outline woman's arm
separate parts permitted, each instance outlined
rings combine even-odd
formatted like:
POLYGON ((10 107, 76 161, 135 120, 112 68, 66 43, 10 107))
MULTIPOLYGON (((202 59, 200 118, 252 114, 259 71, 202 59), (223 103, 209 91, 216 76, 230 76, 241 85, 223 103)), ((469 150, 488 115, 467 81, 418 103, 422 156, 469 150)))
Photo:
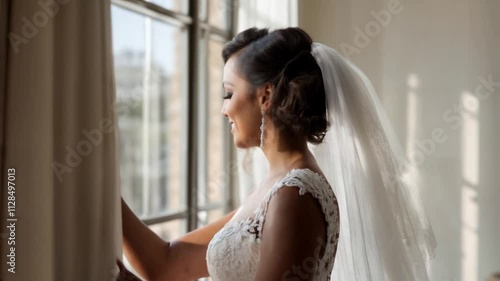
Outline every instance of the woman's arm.
POLYGON ((322 257, 326 243, 326 234, 327 224, 319 202, 309 193, 300 196, 298 187, 284 186, 270 200, 262 231, 262 240, 260 257, 255 280, 260 281, 289 280, 296 280, 313 281, 314 277, 311 267, 318 266, 317 261, 322 257))
POLYGON ((122 198, 123 243, 125 255, 135 270, 146 279, 151 281, 170 280, 186 281, 208 276, 208 272, 206 264, 206 251, 209 243, 213 237, 232 217, 236 211, 235 210, 214 222, 191 232, 171 242, 165 241, 148 228, 130 209, 122 198))
POLYGON ((163 265, 163 261, 168 247, 168 242, 164 241, 146 226, 131 210, 122 198, 121 202, 122 210, 123 245, 125 255, 132 266, 140 275, 148 280, 152 280, 154 273, 158 267, 163 265))

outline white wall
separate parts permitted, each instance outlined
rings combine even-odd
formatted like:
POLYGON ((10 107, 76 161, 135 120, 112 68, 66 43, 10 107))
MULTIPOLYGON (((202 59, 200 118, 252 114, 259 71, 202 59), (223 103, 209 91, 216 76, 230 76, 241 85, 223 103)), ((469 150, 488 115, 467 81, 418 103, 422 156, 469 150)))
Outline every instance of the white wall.
POLYGON ((373 82, 384 105, 409 156, 418 167, 419 189, 434 228, 438 244, 437 255, 431 266, 431 281, 455 280, 470 281, 485 280, 493 271, 500 271, 500 192, 500 66, 500 0, 441 0, 437 1, 385 0, 318 0, 310 1, 300 0, 299 5, 299 24, 317 41, 325 43, 341 51, 362 69, 373 82), (486 87, 481 88, 478 96, 475 89, 490 75, 497 84, 488 91, 486 87), (379 12, 383 10, 392 17, 381 24, 377 22, 372 12, 379 12), (364 42, 356 28, 364 31, 366 27, 371 28, 364 42), (433 139, 433 133, 441 136, 433 139), (350 55, 348 50, 357 50, 350 55))

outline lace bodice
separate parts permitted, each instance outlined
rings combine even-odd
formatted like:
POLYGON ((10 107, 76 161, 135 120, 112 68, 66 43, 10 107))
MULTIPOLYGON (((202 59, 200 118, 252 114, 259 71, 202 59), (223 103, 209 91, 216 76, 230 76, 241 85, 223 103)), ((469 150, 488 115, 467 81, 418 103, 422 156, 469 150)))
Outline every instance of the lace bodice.
MULTIPOLYGON (((293 169, 283 179, 279 181, 266 193, 262 202, 254 212, 254 216, 243 220, 235 221, 231 220, 218 232, 214 236, 208 245, 206 257, 208 270, 213 281, 254 281, 256 274, 257 266, 260 259, 260 249, 262 228, 271 197, 281 188, 285 186, 298 187, 300 196, 309 193, 320 202, 327 224, 327 241, 323 256, 317 262, 318 266, 314 272, 315 280, 320 281, 330 280, 332 270, 339 237, 339 216, 337 200, 332 189, 324 177, 308 169, 293 169)), ((292 273, 285 277, 295 281, 294 277, 300 277, 292 273)))

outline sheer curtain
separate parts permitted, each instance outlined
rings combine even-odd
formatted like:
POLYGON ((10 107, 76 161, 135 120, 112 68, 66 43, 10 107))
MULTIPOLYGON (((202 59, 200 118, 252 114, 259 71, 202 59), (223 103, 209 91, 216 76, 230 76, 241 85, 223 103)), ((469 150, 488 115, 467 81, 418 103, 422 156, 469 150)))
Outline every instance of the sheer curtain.
POLYGON ((15 0, 3 0, 0 5, 0 43, 1 141, 1 221, 2 241, 0 279, 12 281, 20 280, 63 281, 113 280, 116 269, 116 257, 121 255, 121 228, 117 163, 114 100, 114 85, 110 29, 110 2, 99 0, 74 1, 66 0, 19 1, 15 0), (15 237, 15 245, 7 243, 7 237, 15 237), (7 180, 15 192, 7 193, 7 180), (6 206, 15 200, 15 209, 6 206), (15 228, 6 228, 13 223, 15 228))

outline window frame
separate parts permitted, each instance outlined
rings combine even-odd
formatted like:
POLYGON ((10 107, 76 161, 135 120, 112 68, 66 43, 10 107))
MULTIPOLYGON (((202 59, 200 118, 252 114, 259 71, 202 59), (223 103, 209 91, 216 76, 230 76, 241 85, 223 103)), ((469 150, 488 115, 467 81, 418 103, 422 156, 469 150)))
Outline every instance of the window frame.
MULTIPOLYGON (((142 220, 147 226, 186 218, 186 233, 199 227, 198 213, 222 208, 225 214, 234 209, 234 176, 232 175, 224 182, 225 198, 221 203, 199 206, 198 202, 199 182, 206 179, 200 177, 200 170, 206 171, 207 167, 206 158, 207 148, 201 137, 202 130, 206 130, 207 123, 199 122, 209 115, 206 106, 199 106, 207 103, 202 103, 208 96, 208 61, 201 58, 208 53, 208 41, 213 38, 223 41, 228 41, 234 36, 235 28, 235 20, 236 0, 216 0, 224 1, 227 6, 226 24, 227 30, 208 24, 209 14, 202 21, 200 14, 201 0, 189 0, 189 14, 185 14, 167 9, 157 4, 141 0, 111 0, 111 4, 171 25, 185 29, 188 34, 187 67, 188 73, 186 78, 187 92, 184 102, 187 109, 184 113, 183 120, 188 121, 183 125, 187 126, 186 135, 182 136, 187 153, 183 155, 181 164, 186 171, 185 177, 182 181, 187 190, 186 197, 186 210, 174 212, 162 215, 143 218, 142 220), (199 47, 204 43, 204 49, 199 47)), ((230 133, 225 133, 223 137, 224 145, 224 163, 230 163, 235 152, 231 140, 230 133)), ((209 1, 205 0, 206 10, 208 14, 209 1)), ((224 128, 228 130, 228 125, 224 123, 224 128)))

